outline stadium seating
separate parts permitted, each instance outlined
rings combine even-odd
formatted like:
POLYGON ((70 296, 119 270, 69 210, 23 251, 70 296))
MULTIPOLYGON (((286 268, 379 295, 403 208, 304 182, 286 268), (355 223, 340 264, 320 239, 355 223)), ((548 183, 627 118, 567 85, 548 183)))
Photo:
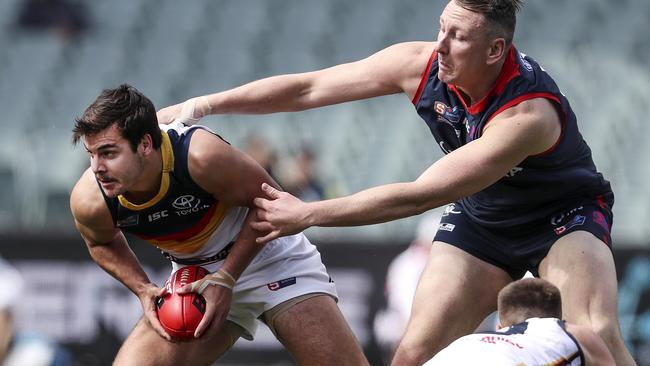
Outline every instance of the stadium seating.
MULTIPOLYGON (((63 42, 52 34, 23 34, 13 25, 19 0, 0 0, 0 107, 4 132, 0 138, 0 188, 14 192, 11 205, 3 201, 0 212, 9 207, 17 214, 0 217, 2 227, 48 226, 50 214, 69 210, 61 197, 71 187, 88 161, 84 151, 70 147, 70 131, 73 121, 102 89, 127 82, 144 91, 158 108, 192 96, 235 86, 255 79, 280 73, 307 71, 362 58, 390 44, 401 41, 433 39, 437 31, 437 15, 446 2, 425 0, 330 0, 238 1, 196 0, 181 2, 170 0, 135 0, 87 1, 91 27, 78 42, 63 42)), ((592 147, 598 167, 611 180, 617 195, 615 237, 631 243, 648 241, 650 211, 640 203, 650 201, 650 147, 644 118, 650 111, 650 72, 646 64, 650 51, 647 17, 650 5, 646 0, 572 2, 560 0, 528 1, 521 14, 516 39, 517 48, 537 58, 556 79, 574 107, 584 136, 592 147)), ((238 147, 252 130, 264 136, 283 156, 297 150, 303 144, 310 144, 318 154, 318 172, 333 194, 347 194, 377 184, 416 178, 440 154, 429 133, 404 96, 390 96, 382 99, 335 106, 298 114, 208 117, 206 123, 238 147)), ((410 237, 416 223, 409 219, 362 229, 313 229, 314 235, 327 236, 351 235, 365 238, 410 237)))

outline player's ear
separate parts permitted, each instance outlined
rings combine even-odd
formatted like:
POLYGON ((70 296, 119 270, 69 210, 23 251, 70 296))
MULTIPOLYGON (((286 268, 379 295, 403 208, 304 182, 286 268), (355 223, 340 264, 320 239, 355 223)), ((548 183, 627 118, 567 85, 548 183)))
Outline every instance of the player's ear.
POLYGON ((147 154, 151 153, 154 150, 152 138, 150 134, 145 134, 142 138, 139 145, 138 144, 138 148, 142 153, 147 154))
POLYGON ((493 64, 500 60, 506 51, 506 42, 504 38, 495 38, 491 43, 488 49, 487 62, 489 64, 493 64))

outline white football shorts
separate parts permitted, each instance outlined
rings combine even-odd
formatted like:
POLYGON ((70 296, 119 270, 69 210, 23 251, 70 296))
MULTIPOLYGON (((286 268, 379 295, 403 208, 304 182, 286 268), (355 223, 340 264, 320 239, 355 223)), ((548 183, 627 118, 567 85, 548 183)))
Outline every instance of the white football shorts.
MULTIPOLYGON (((335 286, 322 262, 320 254, 316 247, 301 233, 292 236, 282 237, 268 243, 253 260, 237 281, 234 287, 231 308, 227 319, 242 327, 244 331, 243 338, 253 340, 258 324, 257 319, 265 312, 286 301, 306 294, 319 293, 327 294, 338 300, 335 286)), ((210 273, 217 271, 224 262, 220 262, 203 265, 210 273)), ((172 261, 172 273, 184 266, 172 261)))

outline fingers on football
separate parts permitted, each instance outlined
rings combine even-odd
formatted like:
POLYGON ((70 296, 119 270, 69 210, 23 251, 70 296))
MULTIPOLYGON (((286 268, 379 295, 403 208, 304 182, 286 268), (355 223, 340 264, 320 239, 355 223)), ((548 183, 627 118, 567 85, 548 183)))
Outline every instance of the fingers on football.
POLYGON ((188 284, 184 285, 177 289, 176 288, 176 293, 180 295, 188 294, 188 293, 192 292, 201 293, 196 290, 201 287, 202 282, 204 281, 201 279, 188 284))
POLYGON ((148 316, 147 318, 151 327, 157 332, 160 336, 168 341, 172 341, 171 336, 168 334, 166 332, 162 327, 157 317, 157 314, 154 312, 152 316, 148 316))
POLYGON ((208 302, 206 305, 206 310, 204 314, 202 319, 196 329, 194 335, 195 338, 199 338, 204 332, 210 324, 214 316, 215 312, 215 306, 212 304, 208 302))
MULTIPOLYGON (((184 285, 176 290, 176 293, 179 294, 186 294, 192 292, 193 292, 194 283, 190 283, 185 285, 184 285)), ((194 281, 197 282, 197 283, 203 280, 197 280, 199 281, 194 281)), ((196 287, 198 287, 198 283, 197 285, 196 287)))
POLYGON ((163 288, 159 288, 156 294, 157 297, 161 297, 167 294, 167 287, 165 286, 161 287, 163 288))

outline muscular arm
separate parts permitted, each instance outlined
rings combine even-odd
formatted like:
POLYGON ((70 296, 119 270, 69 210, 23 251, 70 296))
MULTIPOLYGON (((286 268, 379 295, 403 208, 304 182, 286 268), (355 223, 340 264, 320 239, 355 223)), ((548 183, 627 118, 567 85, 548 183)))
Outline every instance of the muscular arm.
POLYGON ((602 339, 595 333, 588 328, 572 324, 567 324, 567 331, 577 340, 581 347, 585 358, 585 362, 587 366, 614 366, 615 364, 613 357, 602 339))
POLYGON ((260 214, 260 219, 271 224, 255 226, 274 231, 267 239, 280 235, 286 235, 310 226, 354 226, 378 223, 415 215, 474 193, 494 183, 528 156, 542 152, 553 146, 559 137, 561 130, 559 118, 553 106, 545 99, 535 99, 522 103, 503 112, 492 120, 480 138, 450 153, 433 164, 414 182, 389 184, 371 188, 349 196, 320 202, 303 203, 294 199, 276 200, 282 196, 289 197, 286 193, 271 192, 277 195, 274 201, 259 199, 255 203, 265 211, 260 214))
MULTIPOLYGON (((209 114, 263 114, 279 112, 299 111, 312 108, 395 93, 405 92, 411 99, 415 93, 435 44, 430 42, 409 42, 393 45, 359 61, 343 64, 312 72, 275 76, 255 81, 227 91, 213 94, 186 102, 186 114, 197 119, 209 114), (187 110, 188 102, 194 106, 187 110)), ((182 108, 182 103, 162 110, 158 113, 159 123, 168 123, 178 119, 182 108)))
POLYGON ((536 100, 523 103, 493 120, 480 138, 450 153, 433 164, 414 182, 391 184, 372 188, 347 197, 313 203, 313 219, 317 225, 338 226, 347 223, 347 225, 361 225, 387 221, 414 215, 456 200, 479 191, 494 183, 528 156, 545 151, 555 143, 560 133, 560 123, 552 106, 545 100, 536 100))
POLYGON ((189 169, 192 178, 201 186, 222 202, 230 206, 242 206, 251 208, 246 221, 222 268, 236 279, 238 278, 262 247, 254 242, 258 234, 251 228, 250 221, 255 215, 253 199, 262 194, 261 187, 262 183, 277 185, 263 168, 250 157, 229 145, 209 132, 202 130, 197 130, 193 135, 190 146, 189 169))
POLYGON ((70 204, 76 226, 88 248, 90 255, 96 263, 112 276, 121 282, 135 294, 139 296, 143 288, 150 284, 149 280, 136 257, 130 248, 122 232, 113 226, 110 214, 91 171, 87 170, 82 176, 71 193, 70 204))
POLYGON ((134 253, 129 246, 122 232, 113 226, 111 217, 92 172, 88 169, 82 176, 73 189, 70 199, 71 210, 74 218, 76 226, 88 248, 90 254, 94 261, 108 273, 122 283, 136 295, 141 301, 145 315, 152 327, 164 338, 170 339, 159 323, 155 314, 155 298, 162 294, 162 290, 150 281, 134 253))

